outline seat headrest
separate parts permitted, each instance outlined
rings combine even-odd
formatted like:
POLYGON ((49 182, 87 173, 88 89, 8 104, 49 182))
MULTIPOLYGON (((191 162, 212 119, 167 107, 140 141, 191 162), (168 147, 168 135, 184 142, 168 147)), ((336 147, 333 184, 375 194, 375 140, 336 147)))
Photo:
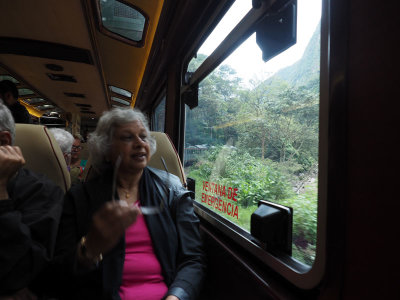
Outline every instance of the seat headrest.
POLYGON ((14 145, 20 147, 26 162, 24 167, 33 171, 36 173, 43 174, 46 176, 66 191, 70 188, 71 182, 70 176, 63 154, 59 145, 46 127, 42 125, 24 124, 16 124, 16 136, 14 145))
POLYGON ((148 165, 155 168, 167 171, 179 177, 183 185, 186 186, 186 180, 183 169, 181 161, 177 152, 172 142, 167 134, 162 132, 156 132, 152 131, 151 134, 156 140, 157 148, 156 152, 152 155, 148 165), (167 170, 165 170, 162 160, 163 158, 166 165, 167 170))

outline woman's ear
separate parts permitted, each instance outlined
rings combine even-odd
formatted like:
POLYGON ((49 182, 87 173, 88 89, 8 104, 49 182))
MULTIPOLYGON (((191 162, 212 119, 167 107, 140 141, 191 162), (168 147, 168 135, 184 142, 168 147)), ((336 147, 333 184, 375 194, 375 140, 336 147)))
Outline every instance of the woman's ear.
POLYGON ((12 145, 11 141, 12 141, 10 132, 6 131, 1 131, 0 134, 0 145, 3 146, 12 145))

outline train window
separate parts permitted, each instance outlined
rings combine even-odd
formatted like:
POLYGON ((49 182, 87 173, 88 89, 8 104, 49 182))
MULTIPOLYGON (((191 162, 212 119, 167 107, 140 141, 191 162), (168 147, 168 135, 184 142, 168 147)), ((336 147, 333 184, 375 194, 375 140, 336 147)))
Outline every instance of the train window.
POLYGON ((26 88, 20 88, 22 89, 18 89, 19 96, 23 96, 32 95, 36 93, 31 90, 26 88))
POLYGON ((130 98, 132 97, 132 93, 124 89, 120 88, 110 85, 109 87, 110 91, 111 91, 125 97, 130 98))
POLYGON ((155 131, 164 132, 165 130, 165 108, 166 98, 167 97, 163 96, 160 102, 156 107, 152 115, 152 130, 155 131))
MULTIPOLYGON (((312 265, 315 260, 317 231, 318 185, 318 169, 320 74, 321 0, 298 0, 297 33, 297 43, 266 63, 262 59, 262 54, 256 42, 256 33, 252 35, 244 42, 215 69, 199 82, 198 106, 192 109, 186 108, 186 119, 184 165, 186 175, 196 180, 196 201, 221 216, 224 221, 249 233, 251 216, 260 200, 265 200, 293 208, 293 235, 292 254, 295 259, 307 265, 312 265)), ((210 54, 205 47, 201 47, 195 60, 190 61, 188 70, 195 71, 210 54)), ((241 19, 236 19, 234 23, 238 23, 241 19)), ((243 1, 236 1, 239 6, 243 1)))
POLYGON ((145 27, 146 23, 146 19, 144 15, 138 10, 120 1, 114 0, 99 0, 100 8, 100 12, 101 28, 104 29, 106 34, 109 32, 115 34, 119 36, 135 42, 139 42, 143 40, 145 27))
POLYGON ((19 81, 13 77, 9 75, 0 75, 0 81, 5 80, 9 80, 18 85, 19 83, 19 81))
POLYGON ((47 110, 55 108, 55 106, 50 104, 43 104, 45 105, 36 106, 35 108, 39 110, 47 110))
POLYGON ((127 106, 131 105, 129 104, 131 103, 127 101, 117 97, 112 96, 111 99, 111 100, 127 106))
POLYGON ((31 105, 35 104, 44 103, 46 102, 46 100, 42 98, 26 98, 28 99, 23 99, 23 102, 27 102, 26 103, 31 105))

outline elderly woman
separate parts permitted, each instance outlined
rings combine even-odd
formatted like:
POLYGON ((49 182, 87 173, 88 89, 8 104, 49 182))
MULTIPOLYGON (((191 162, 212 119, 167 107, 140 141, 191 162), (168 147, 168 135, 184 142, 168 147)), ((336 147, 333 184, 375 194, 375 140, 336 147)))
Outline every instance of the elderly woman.
POLYGON ((73 277, 60 297, 70 299, 182 299, 195 299, 199 292, 205 268, 197 217, 194 213, 190 192, 183 188, 177 177, 164 171, 147 167, 149 160, 156 147, 155 142, 150 135, 146 119, 140 111, 129 109, 114 109, 103 114, 99 121, 96 129, 89 139, 89 150, 94 168, 98 171, 99 175, 85 183, 74 187, 66 195, 64 211, 60 227, 55 262, 65 266, 61 273, 69 269, 73 272, 73 277))
POLYGON ((74 140, 73 135, 67 131, 63 129, 59 128, 49 128, 50 131, 53 135, 60 147, 66 162, 68 168, 70 168, 71 156, 71 151, 74 140))

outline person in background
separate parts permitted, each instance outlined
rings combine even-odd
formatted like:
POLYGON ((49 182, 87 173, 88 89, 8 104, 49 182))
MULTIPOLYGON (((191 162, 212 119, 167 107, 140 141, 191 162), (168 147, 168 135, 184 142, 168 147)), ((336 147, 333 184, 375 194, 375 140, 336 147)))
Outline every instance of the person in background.
POLYGON ((23 168, 25 161, 19 147, 12 145, 15 138, 15 124, 10 111, 6 106, 0 103, 0 299, 36 299, 29 289, 32 283, 53 257, 58 227, 61 215, 64 193, 57 185, 42 175, 38 175, 27 169, 23 168))
POLYGON ((16 86, 12 81, 8 80, 4 80, 0 82, 0 97, 11 112, 15 123, 25 123, 29 124, 33 122, 32 121, 30 115, 25 106, 24 106, 18 102, 19 95, 18 90, 16 86))
POLYGON ((72 147, 74 140, 74 136, 73 138, 72 134, 65 130, 60 128, 49 128, 50 132, 52 133, 58 144, 59 144, 66 162, 68 169, 69 171, 70 169, 71 155, 72 147))
POLYGON ((185 300, 194 299, 198 296, 205 273, 205 265, 199 229, 199 220, 194 211, 192 193, 183 187, 178 177, 165 171, 152 168, 147 165, 156 148, 155 140, 151 137, 145 116, 139 110, 116 108, 103 114, 98 123, 95 131, 89 138, 89 150, 94 168, 98 171, 98 176, 72 188, 67 192, 52 269, 54 273, 49 278, 49 286, 56 287, 58 282, 56 298, 67 299, 103 299, 142 300, 146 299, 185 300), (55 283, 51 282, 51 278, 57 278, 55 283))
POLYGON ((83 148, 81 144, 81 136, 78 134, 74 134, 73 137, 74 137, 74 141, 72 146, 71 159, 70 169, 71 179, 71 183, 74 184, 79 183, 82 179, 83 172, 84 168, 84 166, 82 166, 81 155, 81 151, 83 148))

